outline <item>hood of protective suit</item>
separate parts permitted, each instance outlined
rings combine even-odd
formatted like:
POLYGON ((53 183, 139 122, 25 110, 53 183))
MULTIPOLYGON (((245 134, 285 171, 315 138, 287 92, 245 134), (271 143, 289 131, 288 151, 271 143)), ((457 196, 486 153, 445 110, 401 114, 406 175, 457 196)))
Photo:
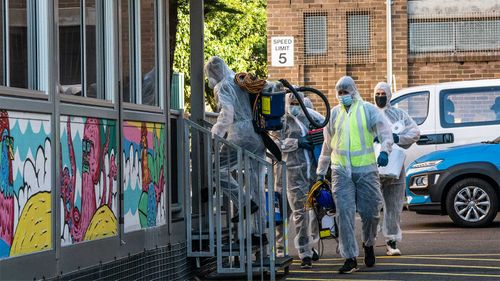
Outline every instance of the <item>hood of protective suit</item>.
MULTIPOLYGON (((290 112, 291 103, 298 100, 293 93, 288 93, 285 98, 287 114, 285 118, 283 136, 282 150, 283 154, 283 159, 287 164, 287 171, 299 178, 303 180, 316 177, 311 174, 316 170, 311 161, 313 156, 311 151, 302 149, 297 147, 298 141, 300 138, 306 136, 309 128, 309 122, 301 108, 299 108, 299 114, 295 115, 290 112)), ((310 183, 299 182, 295 182, 292 184, 296 187, 309 186, 310 183)), ((298 92, 299 96, 304 99, 303 92, 298 92)), ((293 187, 289 185, 288 190, 293 187)))
POLYGON ((304 97, 304 104, 307 108, 314 109, 313 103, 312 102, 308 97, 304 97))
POLYGON ((337 100, 338 100, 340 104, 341 101, 338 94, 338 92, 341 90, 347 91, 352 97, 353 101, 360 100, 362 100, 360 93, 359 93, 355 83, 353 79, 349 76, 343 76, 343 77, 339 79, 335 87, 337 100))
POLYGON ((376 100, 376 92, 380 89, 381 89, 385 92, 387 97, 387 101, 386 105, 382 108, 380 109, 385 109, 391 107, 391 106, 390 102, 392 98, 392 94, 390 85, 388 83, 384 82, 379 82, 375 87, 374 89, 373 100, 376 105, 377 105, 376 100))
POLYGON ((235 74, 221 58, 216 56, 214 56, 209 59, 204 68, 204 72, 206 77, 208 78, 209 86, 213 90, 217 84, 226 79, 234 79, 235 74))

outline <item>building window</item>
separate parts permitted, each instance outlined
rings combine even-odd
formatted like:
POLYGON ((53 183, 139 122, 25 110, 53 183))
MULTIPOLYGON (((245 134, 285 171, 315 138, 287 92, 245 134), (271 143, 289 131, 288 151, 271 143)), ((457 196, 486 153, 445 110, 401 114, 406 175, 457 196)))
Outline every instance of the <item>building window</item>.
POLYGON ((158 37, 157 28, 157 6, 155 0, 144 0, 136 1, 120 0, 122 15, 121 46, 122 50, 121 55, 121 61, 123 69, 122 78, 122 93, 124 102, 154 106, 160 106, 158 91, 157 87, 158 81, 157 77, 158 75, 156 67, 158 58, 156 54, 158 50, 156 49, 158 37))
MULTIPOLYGON (((28 85, 28 73, 30 64, 28 57, 28 16, 27 1, 9 0, 0 4, 0 80, 0 85, 12 87, 25 88, 35 88, 28 85), (6 25, 6 19, 8 19, 8 24, 6 25)), ((34 44, 31 44, 30 49, 34 49, 34 44)))
POLYGON ((364 62, 368 62, 370 58, 371 51, 371 28, 370 26, 371 22, 370 15, 365 12, 347 12, 347 60, 349 63, 364 62))
POLYGON ((304 47, 306 55, 325 55, 327 52, 327 14, 304 14, 304 47))
POLYGON ((373 60, 373 55, 371 42, 373 37, 373 9, 368 8, 362 9, 347 9, 338 8, 334 9, 328 9, 308 10, 303 12, 302 21, 299 25, 299 35, 297 39, 299 52, 297 56, 300 64, 310 65, 359 64, 371 63, 373 60))
POLYGON ((500 20, 498 16, 495 18, 486 18, 456 17, 443 19, 429 18, 417 18, 409 20, 409 48, 411 54, 432 53, 451 53, 500 51, 500 20))
POLYGON ((102 15, 100 14, 104 9, 94 0, 80 1, 66 0, 59 0, 59 81, 60 85, 59 92, 63 94, 104 99, 103 91, 98 88, 98 72, 99 72, 97 60, 99 51, 102 51, 102 46, 98 46, 98 42, 103 42, 103 32, 97 30, 102 23, 102 15))

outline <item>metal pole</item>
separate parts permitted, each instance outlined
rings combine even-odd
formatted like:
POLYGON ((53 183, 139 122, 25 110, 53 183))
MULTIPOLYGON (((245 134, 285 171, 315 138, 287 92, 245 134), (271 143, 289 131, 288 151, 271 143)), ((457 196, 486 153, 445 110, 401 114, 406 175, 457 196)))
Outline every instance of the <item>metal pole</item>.
MULTIPOLYGON (((204 119, 204 99, 203 70, 204 52, 203 33, 204 25, 203 4, 203 0, 190 0, 190 39, 191 51, 190 55, 191 67, 190 71, 191 75, 191 120, 197 124, 203 125, 200 121, 204 119)), ((198 170, 203 168, 205 163, 203 157, 198 157, 203 154, 202 152, 203 146, 201 142, 203 140, 197 135, 193 134, 192 143, 192 152, 193 158, 192 175, 198 175, 198 170)), ((203 182, 204 178, 194 177, 192 179, 193 186, 192 195, 192 201, 197 203, 200 199, 201 189, 196 188, 203 185, 198 182, 203 182)), ((195 205, 193 205, 193 213, 197 213, 201 215, 203 212, 195 205)))
POLYGON ((273 165, 269 162, 266 166, 268 177, 268 208, 268 219, 269 225, 268 229, 270 250, 269 257, 269 262, 270 280, 274 281, 276 273, 275 270, 276 253, 275 236, 275 217, 274 194, 275 196, 273 165))
POLYGON ((191 54, 190 52, 191 67, 190 71, 191 75, 191 119, 200 125, 200 120, 204 119, 205 108, 203 68, 204 62, 204 23, 203 0, 190 0, 190 36, 191 54))
POLYGON ((288 257, 289 254, 288 249, 288 211, 287 188, 286 181, 287 177, 286 173, 287 171, 285 162, 280 162, 282 174, 282 186, 281 184, 282 190, 282 219, 283 233, 284 253, 284 257, 288 257))

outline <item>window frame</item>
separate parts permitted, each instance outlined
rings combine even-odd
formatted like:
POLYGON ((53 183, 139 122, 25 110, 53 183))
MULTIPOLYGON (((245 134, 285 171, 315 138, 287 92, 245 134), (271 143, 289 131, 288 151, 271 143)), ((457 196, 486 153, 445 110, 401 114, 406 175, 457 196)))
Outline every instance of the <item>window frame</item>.
MULTIPOLYGON (((424 90, 424 91, 413 92, 399 96, 390 101, 391 105, 395 107, 396 104, 405 99, 407 99, 416 96, 423 95, 427 95, 427 106, 426 115, 422 121, 421 123, 417 122, 414 117, 410 115, 409 110, 405 110, 408 114, 415 122, 418 126, 419 126, 425 123, 429 115, 430 110, 429 106, 430 104, 430 100, 431 96, 430 95, 430 91, 428 91, 424 90)), ((400 109, 402 110, 404 110, 405 109, 400 109)), ((399 109, 400 108, 396 107, 397 108, 399 109)))
POLYGON ((459 88, 448 89, 444 89, 440 90, 439 95, 439 116, 440 124, 442 128, 451 128, 464 127, 479 126, 500 125, 500 120, 485 121, 477 122, 451 123, 446 122, 444 112, 444 101, 451 95, 464 95, 473 93, 492 92, 500 92, 500 86, 481 86, 477 87, 459 88))
MULTIPOLYGON (((125 108, 130 109, 139 106, 164 109, 165 105, 164 92, 165 84, 161 77, 165 77, 165 69, 162 63, 161 53, 165 45, 163 35, 164 26, 160 18, 160 6, 157 0, 153 0, 154 8, 154 16, 153 20, 154 30, 154 64, 153 68, 155 71, 154 75, 155 79, 154 85, 155 105, 142 104, 142 86, 143 78, 142 69, 141 20, 141 0, 128 0, 128 54, 128 66, 122 66, 123 68, 128 67, 129 71, 129 91, 130 101, 123 100, 124 104, 125 108)), ((123 88, 122 86, 121 93, 123 99, 123 88)), ((123 76, 119 78, 123 82, 123 76)), ((122 62, 120 57, 120 64, 122 62)))
MULTIPOLYGON (((115 98, 114 93, 110 89, 114 87, 115 80, 114 69, 115 65, 114 58, 106 47, 110 42, 114 42, 115 33, 113 29, 115 24, 113 21, 113 7, 106 1, 95 1, 95 42, 96 62, 95 66, 96 70, 96 97, 88 97, 87 80, 87 33, 86 29, 87 25, 87 7, 85 1, 80 1, 78 8, 79 15, 80 47, 79 45, 80 59, 80 74, 81 96, 73 96, 58 92, 62 101, 70 101, 83 104, 88 104, 87 99, 98 104, 105 105, 109 103, 115 103, 115 98), (80 4, 84 4, 83 8, 80 4)), ((61 78, 60 73, 56 80, 61 86, 61 78)), ((58 63, 60 60, 60 49, 57 55, 58 63)), ((61 26, 58 23, 57 33, 59 34, 61 26)), ((60 36, 58 36, 57 44, 60 44, 60 36)), ((61 71, 59 63, 58 65, 59 73, 61 71)), ((61 7, 55 7, 57 10, 61 7)))
POLYGON ((51 43, 47 38, 53 37, 49 28, 51 24, 51 13, 49 1, 33 1, 25 0, 26 8, 26 70, 27 74, 26 79, 26 87, 16 87, 11 85, 11 62, 10 25, 10 5, 9 1, 3 1, 0 3, 1 7, 1 30, 0 43, 3 46, 1 55, 3 61, 0 66, 3 70, 1 87, 10 88, 8 95, 23 98, 28 97, 38 99, 40 94, 46 95, 49 100, 49 92, 51 83, 49 58, 51 51, 51 43))

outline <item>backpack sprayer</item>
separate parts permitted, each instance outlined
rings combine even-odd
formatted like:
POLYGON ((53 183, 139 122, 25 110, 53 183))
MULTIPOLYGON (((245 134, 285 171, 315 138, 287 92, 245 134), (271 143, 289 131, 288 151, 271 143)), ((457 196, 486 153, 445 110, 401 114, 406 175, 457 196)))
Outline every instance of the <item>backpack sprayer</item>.
POLYGON ((264 132, 281 130, 283 126, 283 120, 282 118, 285 114, 285 96, 287 91, 292 92, 297 99, 306 117, 315 128, 324 128, 328 122, 330 115, 330 105, 326 97, 323 93, 316 89, 308 87, 302 87, 294 88, 287 80, 283 79, 276 82, 268 83, 263 79, 259 79, 252 75, 247 73, 239 73, 235 75, 235 82, 243 89, 250 93, 250 100, 252 107, 254 125, 256 132, 260 133, 264 132), (303 101, 298 92, 311 92, 319 96, 323 101, 326 107, 327 115, 326 119, 321 123, 316 122, 310 115, 303 101))
POLYGON ((317 165, 324 140, 323 131, 323 127, 325 127, 329 121, 330 117, 330 105, 327 99, 322 92, 316 89, 308 87, 300 87, 296 88, 290 85, 288 81, 283 79, 279 81, 287 86, 297 99, 305 115, 310 122, 310 126, 307 138, 312 142, 314 159, 317 165), (298 92, 311 92, 321 97, 326 107, 326 115, 325 120, 321 123, 319 123, 311 117, 298 92))
MULTIPOLYGON (((252 109, 254 130, 261 136, 266 147, 275 157, 279 161, 281 161, 281 152, 279 148, 267 133, 270 131, 277 131, 283 129, 283 117, 285 114, 285 96, 287 92, 291 92, 296 98, 301 108, 312 127, 307 136, 312 142, 314 146, 314 154, 317 162, 323 142, 323 133, 322 128, 326 126, 330 118, 330 105, 325 95, 319 90, 309 87, 293 87, 285 78, 271 84, 248 73, 237 73, 234 79, 236 84, 249 93, 249 98, 252 109), (322 123, 318 123, 309 113, 301 97, 298 92, 311 92, 319 96, 324 102, 326 109, 326 118, 322 123)), ((311 190, 308 197, 314 198, 314 208, 317 212, 317 218, 321 218, 320 225, 320 236, 322 239, 327 238, 336 237, 336 224, 333 216, 335 208, 329 186, 324 182, 320 184, 316 183, 313 187, 315 191, 311 190), (318 203, 323 201, 326 205, 318 203)), ((274 204, 276 220, 278 224, 282 222, 281 209, 279 194, 275 192, 274 204)), ((269 200, 266 191, 266 202, 269 200)))
POLYGON ((335 217, 336 209, 331 190, 329 181, 323 180, 319 180, 313 184, 308 195, 305 205, 305 209, 313 209, 316 215, 319 227, 319 233, 320 239, 336 239, 338 236, 338 229, 335 217))

